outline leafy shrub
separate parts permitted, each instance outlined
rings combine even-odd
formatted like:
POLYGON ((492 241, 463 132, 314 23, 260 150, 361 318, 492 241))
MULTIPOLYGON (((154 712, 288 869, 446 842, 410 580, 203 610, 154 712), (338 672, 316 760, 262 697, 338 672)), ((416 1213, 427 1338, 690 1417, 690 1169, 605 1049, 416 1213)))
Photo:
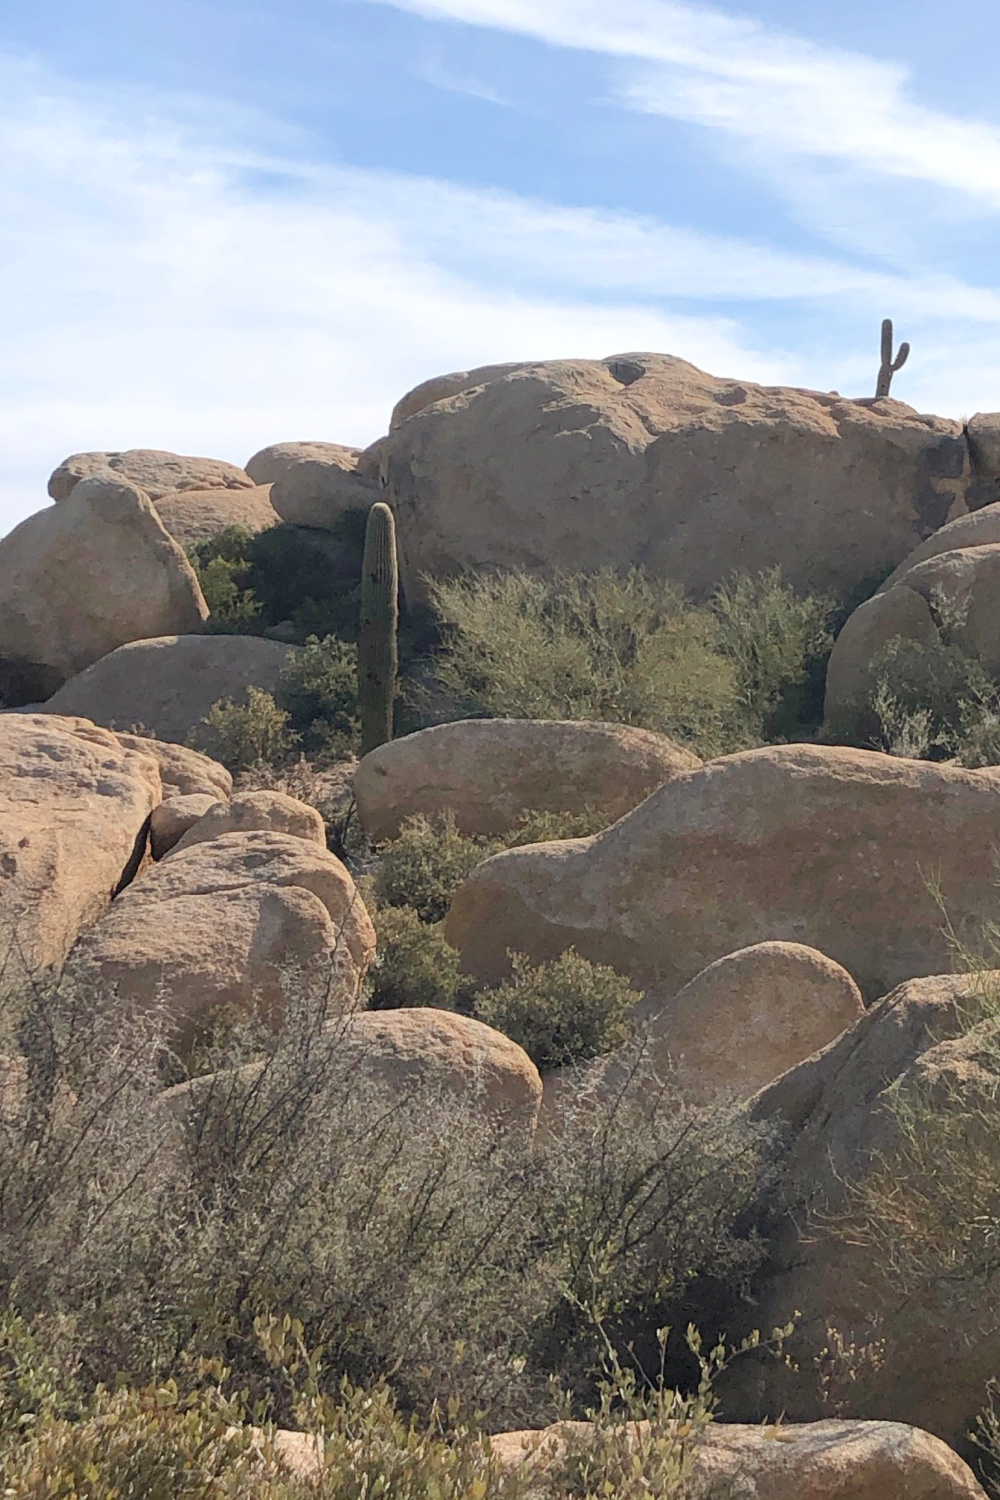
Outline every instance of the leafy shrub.
POLYGON ((228 698, 218 701, 188 738, 188 744, 218 761, 235 773, 250 767, 280 760, 291 752, 297 739, 289 727, 290 715, 277 705, 272 695, 254 686, 248 686, 245 705, 228 698))
POLYGON ((512 977, 498 987, 477 996, 474 1005, 476 1016, 520 1044, 542 1071, 586 1061, 615 1049, 628 1038, 633 1007, 643 997, 614 969, 588 961, 571 948, 554 961, 533 967, 526 955, 511 953, 512 977))
POLYGON ((439 925, 424 922, 413 907, 386 905, 373 912, 378 938, 378 956, 370 976, 373 986, 370 1006, 376 1010, 424 1006, 470 1013, 472 1006, 473 985, 469 977, 461 974, 459 952, 446 941, 439 925))
POLYGON ((1000 762, 1000 693, 980 662, 956 644, 942 640, 930 645, 899 639, 890 642, 873 661, 875 686, 871 703, 879 724, 878 747, 891 754, 934 760, 955 759, 972 768, 1000 762))
POLYGON ((290 725, 306 754, 329 759, 343 759, 356 751, 359 741, 357 648, 331 635, 321 641, 315 636, 309 637, 302 651, 291 656, 281 675, 275 701, 288 715, 290 725))
POLYGON ((444 919, 453 895, 476 866, 503 846, 499 841, 481 836, 465 836, 457 830, 453 813, 448 812, 435 820, 419 814, 405 820, 398 837, 382 846, 373 878, 373 895, 378 906, 408 906, 414 909, 423 922, 434 923, 444 919))

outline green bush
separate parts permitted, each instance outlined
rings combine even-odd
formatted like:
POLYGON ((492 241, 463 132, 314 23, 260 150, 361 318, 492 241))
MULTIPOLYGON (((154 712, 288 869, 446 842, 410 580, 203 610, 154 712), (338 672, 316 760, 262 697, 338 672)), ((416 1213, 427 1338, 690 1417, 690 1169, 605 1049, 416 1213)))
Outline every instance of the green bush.
POLYGON ((373 897, 379 906, 408 906, 413 908, 424 923, 437 923, 445 917, 452 897, 475 867, 504 845, 498 840, 461 834, 456 828, 454 815, 449 812, 434 820, 419 814, 404 821, 399 836, 381 847, 373 877, 373 897))
POLYGON ((210 611, 209 630, 220 633, 257 633, 262 628, 258 601, 249 585, 250 571, 249 555, 254 542, 254 533, 244 526, 234 525, 225 528, 214 537, 196 543, 188 549, 188 556, 194 568, 210 611))
POLYGON ((479 994, 474 1001, 474 1015, 518 1043, 542 1071, 583 1062, 616 1049, 629 1037, 632 1009, 642 997, 623 976, 610 967, 592 963, 570 948, 555 961, 534 967, 523 954, 511 953, 512 977, 494 989, 479 994))
POLYGON ((378 956, 370 976, 372 987, 371 1008, 431 1007, 469 1013, 472 1007, 473 983, 460 972, 460 954, 445 940, 439 924, 423 922, 414 907, 386 905, 372 911, 378 939, 378 956))
POLYGON ((188 744, 223 764, 234 773, 262 764, 270 764, 287 757, 294 747, 298 737, 290 730, 290 715, 279 707, 271 695, 255 686, 247 688, 246 704, 240 704, 229 698, 215 703, 201 723, 188 737, 188 744))
POLYGON ((357 648, 331 635, 321 641, 315 636, 309 637, 302 651, 291 656, 282 673, 276 695, 277 706, 287 712, 291 729, 297 734, 302 750, 309 756, 327 759, 343 759, 356 752, 359 742, 357 659, 357 648))
POLYGON ((1000 763, 1000 693, 980 661, 966 653, 959 645, 942 640, 930 645, 899 639, 890 642, 873 661, 875 684, 871 703, 879 725, 877 747, 891 754, 937 760, 954 759, 971 768, 1000 763))

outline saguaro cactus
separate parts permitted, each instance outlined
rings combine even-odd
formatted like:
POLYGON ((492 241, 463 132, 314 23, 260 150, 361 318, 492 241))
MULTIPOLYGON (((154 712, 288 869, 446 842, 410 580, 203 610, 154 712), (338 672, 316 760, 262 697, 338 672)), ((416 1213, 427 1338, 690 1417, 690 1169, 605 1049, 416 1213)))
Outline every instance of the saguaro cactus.
POLYGON ((905 342, 901 344, 897 357, 893 361, 893 324, 891 319, 885 319, 882 324, 881 343, 881 361, 876 392, 876 399, 881 399, 889 396, 892 377, 905 363, 910 353, 910 345, 905 342))
POLYGON ((381 501, 371 507, 367 523, 362 575, 360 623, 358 645, 359 700, 361 726, 361 755, 365 754, 392 739, 398 662, 397 643, 398 619, 398 568, 394 518, 390 507, 381 501))

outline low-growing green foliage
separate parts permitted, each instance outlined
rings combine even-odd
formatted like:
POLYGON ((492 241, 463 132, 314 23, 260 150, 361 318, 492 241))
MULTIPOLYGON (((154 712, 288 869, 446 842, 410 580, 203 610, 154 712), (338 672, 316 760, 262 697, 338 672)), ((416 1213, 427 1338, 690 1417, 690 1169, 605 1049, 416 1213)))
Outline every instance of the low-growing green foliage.
POLYGON ((272 695, 255 686, 248 686, 243 705, 228 698, 215 703, 201 723, 188 737, 188 744, 223 764, 235 773, 260 764, 272 764, 287 758, 296 745, 297 738, 290 726, 290 714, 279 706, 272 695))
POLYGON ((504 846, 498 839, 460 834, 456 826, 454 815, 449 812, 434 820, 419 814, 404 821, 399 836, 381 847, 373 878, 373 895, 378 906, 409 906, 425 923, 436 923, 444 918, 454 894, 476 866, 504 846))
POLYGON ((583 1062, 614 1050, 628 1038, 633 1007, 642 997, 626 978, 610 967, 588 961, 571 948, 554 961, 533 966, 523 954, 511 953, 512 976, 497 987, 476 995, 474 1015, 520 1044, 542 1071, 583 1062))
POLYGON ((873 661, 875 685, 871 703, 879 724, 878 747, 891 754, 933 760, 954 759, 971 768, 1000 763, 1000 691, 979 660, 954 643, 943 639, 931 645, 900 639, 890 642, 873 661))
POLYGON ((278 706, 287 712, 291 728, 297 735, 302 750, 307 756, 324 760, 343 759, 356 752, 359 742, 357 687, 357 648, 331 635, 322 640, 310 636, 301 652, 290 654, 275 695, 278 706))
POLYGON ((370 1005, 374 1009, 392 1009, 404 1007, 430 1007, 471 1013, 475 991, 472 980, 461 972, 459 953, 446 940, 439 924, 424 922, 415 909, 408 905, 373 907, 378 940, 377 960, 370 974, 372 989, 370 1005))

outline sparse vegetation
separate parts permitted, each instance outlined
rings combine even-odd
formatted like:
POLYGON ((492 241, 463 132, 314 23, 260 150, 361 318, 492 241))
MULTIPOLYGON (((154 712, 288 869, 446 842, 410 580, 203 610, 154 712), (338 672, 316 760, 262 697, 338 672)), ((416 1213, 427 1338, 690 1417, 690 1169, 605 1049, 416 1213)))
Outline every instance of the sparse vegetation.
POLYGON ((570 948, 554 962, 533 966, 523 954, 511 954, 512 976, 496 988, 482 993, 475 998, 474 1011, 477 1017, 520 1044, 542 1071, 584 1062, 613 1050, 628 1039, 633 1008, 642 997, 624 977, 609 967, 591 963, 570 948))
POLYGON ((200 727, 189 736, 189 744, 218 761, 234 773, 262 764, 275 764, 287 758, 293 750, 298 738, 290 727, 290 715, 278 705, 272 695, 254 686, 249 685, 243 705, 227 698, 214 704, 200 727))

